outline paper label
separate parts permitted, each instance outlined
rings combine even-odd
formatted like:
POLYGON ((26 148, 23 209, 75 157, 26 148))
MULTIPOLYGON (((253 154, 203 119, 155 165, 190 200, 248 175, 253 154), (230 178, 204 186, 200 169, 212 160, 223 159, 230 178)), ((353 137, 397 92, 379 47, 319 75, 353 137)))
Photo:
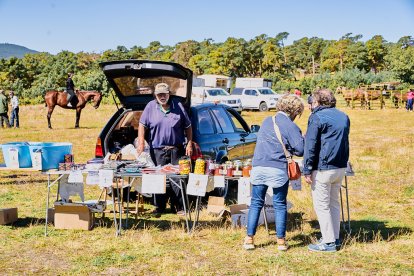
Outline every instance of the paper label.
POLYGON ((223 176, 214 176, 214 187, 219 188, 224 188, 225 186, 225 177, 223 176))
POLYGON ((42 152, 40 151, 35 151, 37 152, 33 152, 32 165, 33 169, 40 170, 42 170, 42 152))
POLYGON ((141 191, 142 193, 155 194, 162 194, 166 193, 166 175, 164 174, 143 174, 142 177, 142 186, 141 191))
POLYGON ((297 180, 289 180, 289 185, 291 186, 292 190, 298 190, 298 191, 302 190, 302 181, 300 176, 297 180))
POLYGON ((18 150, 14 148, 9 148, 11 149, 8 149, 10 165, 10 168, 19 168, 19 167, 18 150))
POLYGON ((86 179, 86 184, 89 185, 95 185, 99 184, 99 171, 95 170, 96 171, 88 171, 88 173, 86 179))
POLYGON ((108 170, 102 169, 104 170, 99 170, 99 186, 102 188, 107 188, 112 186, 113 180, 113 174, 114 174, 113 170, 108 170))
POLYGON ((187 188, 187 193, 188 195, 201 196, 205 196, 207 189, 208 179, 208 175, 201 175, 190 173, 187 188))
POLYGON ((68 178, 68 182, 71 183, 83 183, 83 176, 81 171, 71 171, 68 178))
POLYGON ((237 203, 240 204, 245 204, 250 205, 251 197, 251 189, 250 178, 246 177, 240 177, 238 181, 238 196, 237 203))

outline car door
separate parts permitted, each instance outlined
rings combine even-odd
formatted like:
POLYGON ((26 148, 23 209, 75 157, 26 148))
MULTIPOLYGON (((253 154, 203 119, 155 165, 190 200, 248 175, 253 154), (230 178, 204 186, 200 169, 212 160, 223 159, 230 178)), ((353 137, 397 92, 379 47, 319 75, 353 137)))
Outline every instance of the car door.
POLYGON ((210 108, 213 115, 213 119, 216 125, 216 127, 221 137, 222 147, 226 149, 227 154, 227 158, 230 160, 243 159, 243 143, 241 140, 241 132, 237 129, 233 123, 229 113, 226 109, 232 109, 222 105, 218 105, 210 108))
POLYGON ((256 103, 257 101, 257 92, 255 90, 251 89, 245 89, 244 92, 244 96, 246 104, 246 107, 251 108, 257 108, 258 104, 256 103))
POLYGON ((257 137, 255 133, 251 133, 250 129, 248 125, 239 113, 232 109, 227 109, 227 111, 232 121, 237 133, 239 133, 240 141, 243 145, 243 159, 248 159, 253 157, 255 147, 256 143, 257 137))
POLYGON ((197 127, 195 135, 195 140, 199 146, 202 152, 203 156, 209 156, 214 159, 216 159, 217 153, 221 150, 225 150, 223 145, 221 136, 218 132, 211 113, 208 107, 204 108, 198 109, 197 114, 197 118, 196 122, 197 127))

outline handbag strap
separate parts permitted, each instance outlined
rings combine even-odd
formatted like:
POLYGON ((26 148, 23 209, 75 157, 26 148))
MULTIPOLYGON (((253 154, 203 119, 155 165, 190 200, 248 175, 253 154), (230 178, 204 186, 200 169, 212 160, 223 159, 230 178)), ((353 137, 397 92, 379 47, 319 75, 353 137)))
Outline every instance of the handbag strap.
POLYGON ((278 139, 281 144, 286 157, 289 163, 290 163, 292 159, 292 155, 287 150, 283 142, 281 135, 280 130, 277 124, 276 123, 276 115, 272 117, 273 120, 273 124, 276 135, 278 139))

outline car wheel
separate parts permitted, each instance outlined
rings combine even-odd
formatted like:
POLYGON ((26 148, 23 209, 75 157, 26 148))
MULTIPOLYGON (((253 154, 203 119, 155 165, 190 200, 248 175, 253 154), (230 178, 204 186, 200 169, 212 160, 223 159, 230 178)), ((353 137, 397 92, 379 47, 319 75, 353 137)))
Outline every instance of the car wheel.
POLYGON ((266 103, 264 102, 262 102, 261 104, 260 102, 259 109, 262 113, 263 112, 268 111, 268 108, 266 103))

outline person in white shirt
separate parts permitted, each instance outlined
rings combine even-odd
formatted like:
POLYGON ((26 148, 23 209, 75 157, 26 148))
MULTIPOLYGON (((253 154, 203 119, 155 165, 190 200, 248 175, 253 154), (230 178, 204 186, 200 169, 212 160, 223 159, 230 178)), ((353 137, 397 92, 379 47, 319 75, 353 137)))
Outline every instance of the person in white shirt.
POLYGON ((14 127, 19 128, 19 103, 18 98, 14 93, 13 91, 10 91, 9 96, 10 94, 12 108, 10 122, 10 127, 14 127), (14 126, 14 122, 16 119, 16 123, 14 126))

